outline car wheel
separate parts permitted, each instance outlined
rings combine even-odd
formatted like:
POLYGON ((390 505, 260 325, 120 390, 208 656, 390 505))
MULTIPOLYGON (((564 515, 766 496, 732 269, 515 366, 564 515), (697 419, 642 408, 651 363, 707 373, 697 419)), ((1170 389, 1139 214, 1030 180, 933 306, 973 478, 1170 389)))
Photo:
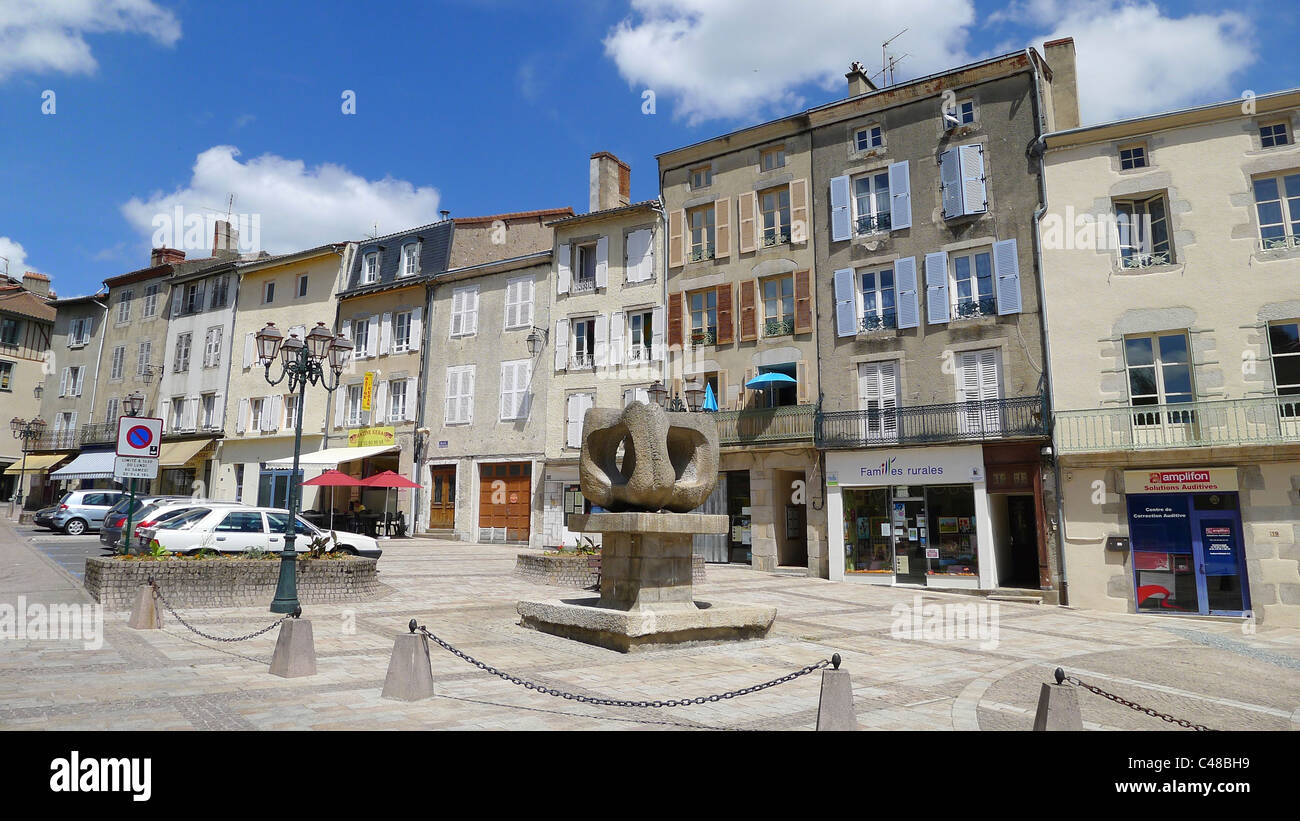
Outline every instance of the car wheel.
POLYGON ((63 527, 63 532, 68 535, 77 536, 84 534, 87 528, 87 524, 84 520, 77 518, 72 518, 63 527))
POLYGON ((350 556, 357 556, 357 550, 351 546, 345 545, 341 545, 336 547, 334 552, 338 552, 350 556))

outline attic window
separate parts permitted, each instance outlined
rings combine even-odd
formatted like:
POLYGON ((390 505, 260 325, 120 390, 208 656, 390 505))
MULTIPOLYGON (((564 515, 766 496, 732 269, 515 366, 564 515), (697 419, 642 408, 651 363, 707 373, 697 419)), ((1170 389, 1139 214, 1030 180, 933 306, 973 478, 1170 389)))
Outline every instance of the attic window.
POLYGON ((1119 148, 1119 157, 1122 170, 1127 170, 1139 168, 1144 168, 1148 166, 1146 152, 1146 148, 1144 144, 1133 144, 1119 148))
POLYGON ((363 262, 363 267, 362 278, 363 284, 373 283, 378 279, 379 263, 379 254, 376 250, 365 255, 363 262))
POLYGON ((867 151, 872 149, 881 147, 883 143, 883 132, 881 127, 876 125, 860 129, 855 132, 855 147, 857 151, 867 151))
POLYGON ((1291 143, 1288 127, 1285 121, 1262 124, 1259 128, 1262 148, 1283 146, 1291 143))
POLYGON ((419 245, 415 242, 406 244, 403 248, 402 259, 402 276, 411 276, 416 275, 419 271, 419 245))
POLYGON ((777 146, 760 151, 760 167, 762 171, 770 171, 779 168, 784 167, 786 163, 786 159, 784 146, 777 146))

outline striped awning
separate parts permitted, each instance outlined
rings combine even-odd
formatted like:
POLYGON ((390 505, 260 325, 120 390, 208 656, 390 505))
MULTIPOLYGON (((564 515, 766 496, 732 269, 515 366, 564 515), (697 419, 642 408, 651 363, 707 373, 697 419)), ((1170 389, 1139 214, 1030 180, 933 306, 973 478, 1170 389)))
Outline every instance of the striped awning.
POLYGON ((18 459, 3 472, 8 475, 14 475, 22 473, 31 474, 43 473, 51 467, 57 464, 67 457, 67 454, 42 454, 38 455, 27 455, 25 462, 25 470, 23 459, 18 459))
POLYGON ((67 465, 49 474, 51 479, 61 480, 113 478, 114 474, 116 455, 114 451, 99 451, 80 454, 67 465))

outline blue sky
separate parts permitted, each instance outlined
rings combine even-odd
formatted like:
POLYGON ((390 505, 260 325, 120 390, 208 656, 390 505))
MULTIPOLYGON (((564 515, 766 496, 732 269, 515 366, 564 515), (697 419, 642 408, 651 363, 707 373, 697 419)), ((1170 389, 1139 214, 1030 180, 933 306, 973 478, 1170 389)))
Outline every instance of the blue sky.
POLYGON ((843 73, 853 58, 879 69, 882 40, 908 27, 890 50, 904 58, 900 80, 1069 34, 1077 41, 1084 120, 1092 122, 1296 86, 1292 41, 1300 13, 1250 0, 1231 4, 1113 0, 907 0, 901 3, 854 0, 577 0, 540 3, 511 0, 447 0, 419 3, 280 2, 201 2, 197 0, 0 0, 0 252, 13 276, 32 269, 50 274, 61 296, 93 292, 102 279, 147 265, 155 214, 224 212, 231 192, 236 213, 258 214, 261 246, 273 252, 365 236, 377 222, 381 234, 434 220, 440 207, 460 216, 566 206, 586 210, 587 158, 594 150, 610 150, 631 163, 634 200, 657 194, 654 155, 743 125, 844 96, 843 73), (356 92, 356 115, 341 112, 345 89, 356 92), (54 92, 54 113, 41 113, 46 90, 54 92), (654 91, 654 114, 643 113, 646 89, 654 91))

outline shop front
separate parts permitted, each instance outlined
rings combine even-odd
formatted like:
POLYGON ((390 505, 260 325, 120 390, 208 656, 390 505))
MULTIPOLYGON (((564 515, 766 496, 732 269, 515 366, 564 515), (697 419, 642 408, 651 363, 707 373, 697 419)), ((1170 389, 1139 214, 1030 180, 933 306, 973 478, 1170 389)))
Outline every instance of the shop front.
POLYGON ((940 588, 991 588, 997 585, 990 513, 982 448, 978 446, 965 446, 827 453, 826 458, 827 509, 831 555, 830 579, 881 584, 909 584, 940 588))

